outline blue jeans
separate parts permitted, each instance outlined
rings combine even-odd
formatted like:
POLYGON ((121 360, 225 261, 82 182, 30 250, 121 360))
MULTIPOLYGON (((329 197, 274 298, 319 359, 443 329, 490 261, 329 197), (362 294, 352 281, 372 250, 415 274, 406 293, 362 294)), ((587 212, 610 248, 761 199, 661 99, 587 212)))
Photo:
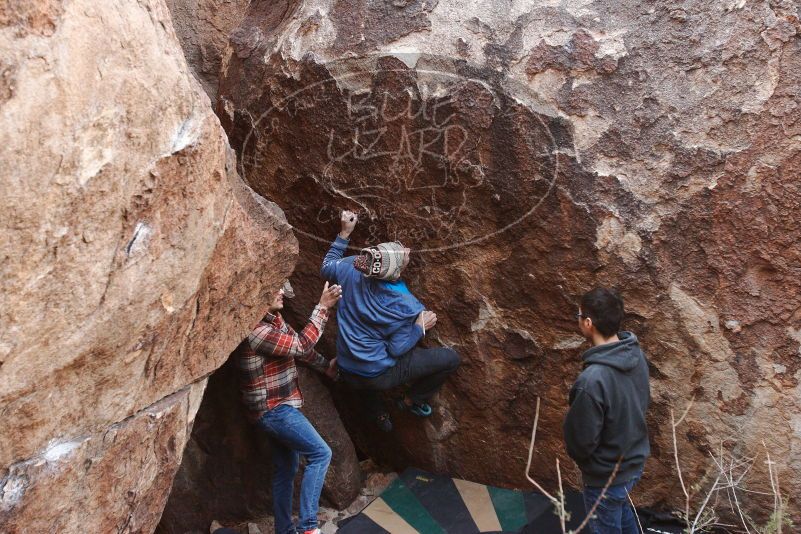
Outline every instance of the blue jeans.
POLYGON ((332 453, 329 447, 302 413, 294 407, 287 405, 279 405, 263 415, 257 424, 270 438, 274 470, 273 479, 273 502, 276 534, 295 534, 295 529, 292 519, 292 506, 294 479, 298 469, 299 453, 306 458, 306 466, 301 483, 299 521, 297 529, 301 532, 319 527, 317 517, 320 496, 332 453))
MULTIPOLYGON (((589 520, 587 534, 640 534, 638 523, 634 510, 630 503, 628 495, 640 478, 641 473, 627 482, 610 486, 606 491, 603 498, 595 509, 594 517, 589 520)), ((585 486, 583 493, 586 512, 589 512, 603 491, 603 487, 585 486)))

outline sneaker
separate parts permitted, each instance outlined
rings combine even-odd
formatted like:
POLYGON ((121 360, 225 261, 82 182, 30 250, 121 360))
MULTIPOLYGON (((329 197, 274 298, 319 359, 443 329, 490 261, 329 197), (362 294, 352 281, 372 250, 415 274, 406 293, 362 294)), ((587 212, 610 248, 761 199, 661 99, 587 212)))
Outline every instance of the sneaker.
POLYGON ((376 422, 379 428, 383 432, 388 433, 393 430, 393 425, 389 413, 384 412, 376 418, 376 422))
POLYGON ((430 405, 426 403, 414 403, 410 406, 408 406, 408 410, 415 415, 419 417, 429 417, 433 411, 430 405))
POLYGON ((410 405, 406 403, 403 397, 396 400, 397 407, 401 410, 407 410, 413 414, 419 417, 429 417, 433 412, 432 408, 429 404, 425 403, 420 403, 414 402, 410 405))
POLYGON ((319 528, 315 528, 311 530, 307 530, 302 534, 321 534, 321 530, 319 528))

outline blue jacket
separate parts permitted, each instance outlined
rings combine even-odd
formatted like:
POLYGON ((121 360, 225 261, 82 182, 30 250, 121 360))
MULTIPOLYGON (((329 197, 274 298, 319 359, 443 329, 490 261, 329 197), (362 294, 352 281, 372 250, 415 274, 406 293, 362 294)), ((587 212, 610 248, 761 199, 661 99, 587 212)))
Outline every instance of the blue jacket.
POLYGON ((408 290, 403 282, 393 283, 366 277, 352 266, 355 256, 343 257, 349 241, 338 236, 331 246, 323 261, 321 273, 324 278, 341 286, 343 293, 337 309, 338 334, 337 341, 337 365, 347 372, 368 377, 377 376, 396 364, 396 359, 413 348, 424 334, 423 329, 414 322, 424 307, 408 290))

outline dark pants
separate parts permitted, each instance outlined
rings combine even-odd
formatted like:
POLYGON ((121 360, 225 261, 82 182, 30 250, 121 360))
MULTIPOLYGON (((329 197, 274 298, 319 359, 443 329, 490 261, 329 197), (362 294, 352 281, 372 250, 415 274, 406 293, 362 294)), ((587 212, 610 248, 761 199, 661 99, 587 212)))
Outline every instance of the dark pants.
MULTIPOLYGON (((632 489, 639 479, 639 475, 629 481, 621 484, 612 485, 606 490, 589 523, 589 534, 639 534, 640 531, 635 513, 628 496, 632 489)), ((583 494, 585 503, 585 508, 588 513, 603 491, 603 487, 585 486, 583 494)))
POLYGON ((396 365, 388 369, 383 373, 374 377, 365 377, 345 372, 340 373, 342 380, 355 389, 366 390, 368 394, 368 406, 374 410, 380 407, 380 397, 378 392, 390 389, 403 384, 409 384, 408 396, 414 403, 426 403, 441 388, 448 376, 456 370, 460 363, 460 356, 452 349, 447 347, 427 348, 416 347, 398 358, 396 365))

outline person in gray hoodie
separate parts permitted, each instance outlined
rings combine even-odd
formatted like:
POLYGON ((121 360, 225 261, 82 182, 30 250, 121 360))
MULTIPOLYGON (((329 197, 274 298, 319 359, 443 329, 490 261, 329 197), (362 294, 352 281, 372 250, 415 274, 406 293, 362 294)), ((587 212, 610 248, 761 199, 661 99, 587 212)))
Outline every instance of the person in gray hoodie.
POLYGON ((646 416, 650 395, 648 364, 634 333, 619 330, 624 314, 623 301, 616 291, 598 287, 582 297, 577 319, 580 332, 593 346, 582 354, 584 368, 572 387, 569 396, 570 406, 563 424, 564 437, 567 451, 582 472, 585 507, 588 513, 602 495, 589 523, 590 534, 633 534, 639 532, 635 515, 628 495, 642 474, 645 461, 650 453, 646 416), (608 481, 610 486, 603 491, 608 481))

